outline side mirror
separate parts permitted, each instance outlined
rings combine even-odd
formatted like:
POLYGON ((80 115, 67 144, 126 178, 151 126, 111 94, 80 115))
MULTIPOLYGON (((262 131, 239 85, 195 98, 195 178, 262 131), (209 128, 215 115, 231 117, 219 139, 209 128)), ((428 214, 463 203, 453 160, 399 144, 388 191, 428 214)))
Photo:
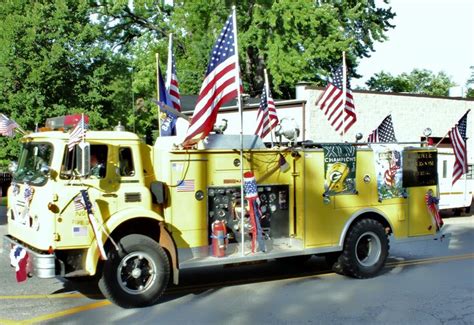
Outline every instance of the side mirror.
POLYGON ((86 142, 80 142, 80 143, 76 145, 76 164, 79 175, 84 177, 90 174, 90 144, 86 142))
POLYGON ((46 176, 50 173, 50 168, 47 164, 43 163, 43 165, 42 163, 39 169, 40 173, 46 176))
POLYGON ((8 168, 9 172, 13 174, 14 173, 17 171, 18 167, 18 163, 17 161, 13 161, 9 163, 8 168))

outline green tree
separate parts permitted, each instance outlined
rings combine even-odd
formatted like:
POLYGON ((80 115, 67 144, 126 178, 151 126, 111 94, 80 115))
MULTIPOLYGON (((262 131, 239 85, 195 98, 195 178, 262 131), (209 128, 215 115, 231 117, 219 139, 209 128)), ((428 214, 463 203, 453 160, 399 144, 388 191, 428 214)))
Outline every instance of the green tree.
MULTIPOLYGON (((90 21, 92 12, 88 0, 58 0, 41 2, 37 1, 17 0, 19 1, 4 1, 0 7, 0 18, 2 22, 0 29, 0 111, 13 119, 26 130, 33 130, 36 124, 43 125, 47 117, 70 114, 77 112, 86 112, 91 118, 91 126, 97 128, 105 128, 125 116, 130 108, 129 92, 130 78, 127 68, 127 60, 120 54, 112 51, 104 45, 106 41, 102 36, 101 26, 90 21)), ((0 162, 16 155, 15 139, 7 139, 1 137, 0 162)))
MULTIPOLYGON (((172 31, 175 36, 175 54, 182 93, 198 93, 208 61, 211 48, 224 22, 231 10, 232 3, 236 3, 241 71, 245 90, 255 97, 260 93, 263 83, 263 69, 267 68, 272 79, 274 92, 285 98, 292 98, 295 83, 302 80, 323 84, 325 79, 341 62, 342 51, 346 51, 354 74, 358 58, 369 56, 375 42, 385 40, 385 32, 394 26, 389 23, 395 14, 388 8, 376 5, 374 0, 343 0, 339 1, 329 0, 314 1, 310 0, 280 0, 276 1, 266 0, 223 1, 217 0, 174 1, 174 7, 162 5, 161 1, 142 0, 134 1, 132 9, 127 0, 119 0, 112 2, 95 2, 97 11, 111 43, 127 53, 138 53, 133 47, 143 48, 143 39, 149 39, 148 50, 161 53, 166 58, 166 35, 172 31)), ((149 55, 150 61, 154 57, 149 55)))
POLYGON ((474 98, 474 66, 470 66, 471 74, 470 78, 467 80, 466 85, 467 90, 466 95, 467 98, 474 98))
POLYGON ((406 93, 430 95, 435 96, 448 96, 449 88, 455 85, 453 81, 443 71, 436 74, 426 69, 415 69, 409 73, 403 73, 397 76, 392 75, 383 71, 375 74, 366 83, 369 89, 369 90, 385 92, 406 93))
MULTIPOLYGON (((373 0, 355 1, 316 1, 304 0, 300 1, 286 0, 273 1, 265 0, 248 0, 237 2, 237 19, 241 70, 245 90, 255 97, 261 92, 263 84, 263 69, 268 68, 274 92, 283 98, 292 98, 294 94, 294 85, 302 80, 323 84, 330 71, 341 65, 342 51, 347 51, 348 59, 355 73, 356 59, 368 55, 373 49, 374 42, 385 40, 384 32, 393 27, 389 22, 394 16, 390 9, 378 8, 373 0)), ((219 0, 178 1, 175 11, 171 14, 172 27, 179 34, 179 30, 186 30, 179 37, 182 49, 182 54, 178 63, 179 72, 183 71, 184 75, 182 79, 186 87, 194 92, 199 88, 211 48, 223 23, 230 12, 230 4, 219 0)))

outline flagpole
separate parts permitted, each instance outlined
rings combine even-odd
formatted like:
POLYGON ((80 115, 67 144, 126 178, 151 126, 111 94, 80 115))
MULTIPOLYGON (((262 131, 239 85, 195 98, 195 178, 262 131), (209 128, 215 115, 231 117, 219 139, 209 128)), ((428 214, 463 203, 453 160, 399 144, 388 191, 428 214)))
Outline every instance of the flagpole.
MULTIPOLYGON (((157 100, 160 101, 161 101, 160 95, 159 76, 159 53, 157 53, 155 54, 156 62, 156 82, 157 96, 157 100)), ((161 136, 160 115, 160 108, 158 107, 157 115, 158 125, 158 136, 161 136)))
POLYGON ((168 52, 166 78, 166 87, 171 88, 172 67, 172 50, 173 34, 171 33, 170 32, 169 37, 168 52))
MULTIPOLYGON (((268 120, 270 126, 271 122, 268 104, 269 90, 270 92, 269 85, 267 71, 267 69, 264 69, 264 77, 265 87, 266 97, 267 113, 268 113, 266 117, 268 120)), ((274 137, 274 128, 272 128, 271 131, 271 145, 273 149, 274 143, 273 141, 274 137)))
POLYGON ((82 113, 81 118, 82 135, 82 142, 84 145, 85 141, 85 128, 84 113, 82 113))
POLYGON ((347 84, 346 64, 345 55, 345 51, 342 52, 343 60, 343 88, 343 92, 342 97, 343 95, 342 115, 343 121, 342 128, 343 126, 342 135, 342 142, 344 142, 345 132, 345 119, 346 115, 345 112, 346 108, 347 84))
POLYGON ((243 172, 244 168, 243 151, 243 122, 242 97, 240 85, 240 75, 239 56, 238 51, 237 32, 236 13, 236 9, 235 4, 232 8, 233 30, 235 38, 235 45, 236 65, 235 74, 236 72, 235 81, 237 84, 237 100, 239 112, 240 120, 240 160, 241 192, 241 226, 240 224, 241 232, 241 255, 244 256, 245 255, 244 240, 244 225, 245 227, 244 220, 245 211, 244 196, 244 191, 243 172))

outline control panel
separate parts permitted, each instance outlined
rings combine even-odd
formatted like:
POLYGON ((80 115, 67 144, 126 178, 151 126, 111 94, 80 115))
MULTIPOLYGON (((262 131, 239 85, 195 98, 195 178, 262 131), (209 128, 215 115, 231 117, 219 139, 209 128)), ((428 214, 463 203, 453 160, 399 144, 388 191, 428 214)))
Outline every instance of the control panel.
MULTIPOLYGON (((260 222, 262 228, 264 239, 280 238, 289 236, 289 189, 288 185, 262 185, 257 187, 260 204, 261 217, 260 222)), ((224 221, 226 225, 228 234, 229 242, 239 242, 241 237, 241 229, 242 225, 241 218, 241 190, 240 186, 210 187, 207 189, 208 197, 208 204, 209 232, 213 222, 217 220, 224 221)), ((247 203, 245 199, 244 224, 244 232, 248 233, 250 225, 247 203)))

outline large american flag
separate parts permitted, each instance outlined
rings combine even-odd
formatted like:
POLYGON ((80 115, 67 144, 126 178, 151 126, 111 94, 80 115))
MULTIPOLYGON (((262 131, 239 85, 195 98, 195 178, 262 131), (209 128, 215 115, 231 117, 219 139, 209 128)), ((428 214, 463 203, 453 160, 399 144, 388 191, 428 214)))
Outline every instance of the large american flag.
POLYGON ((394 131, 391 115, 388 115, 376 129, 372 131, 372 132, 368 137, 368 138, 367 142, 371 143, 382 142, 397 142, 394 131))
POLYGON ((14 135, 14 131, 18 126, 16 122, 14 120, 10 119, 3 114, 0 114, 0 134, 4 136, 8 136, 11 137, 14 135))
POLYGON ((263 139, 270 131, 278 125, 279 121, 276 110, 275 104, 271 95, 270 89, 267 96, 266 85, 264 85, 261 96, 260 104, 259 109, 257 116, 257 128, 255 134, 259 136, 263 139))
POLYGON ((172 34, 170 34, 169 39, 168 60, 167 65, 166 84, 166 88, 170 96, 172 104, 172 107, 178 111, 181 111, 180 94, 179 89, 179 85, 176 72, 176 68, 174 55, 172 49, 172 34))
POLYGON ((68 143, 68 151, 72 151, 75 145, 79 143, 85 138, 87 125, 85 123, 84 118, 83 116, 72 131, 71 130, 70 137, 68 143))
POLYGON ((454 152, 455 158, 454 166, 453 171, 453 179, 452 184, 454 184, 463 174, 467 173, 468 168, 467 161, 467 139, 466 135, 467 121, 468 110, 453 128, 449 132, 449 136, 451 140, 451 144, 454 152))
POLYGON ((234 18, 232 14, 227 20, 215 44, 214 45, 204 81, 202 85, 192 119, 189 127, 183 145, 185 147, 191 146, 207 136, 213 128, 219 108, 225 103, 238 96, 239 80, 236 80, 238 75, 238 58, 236 52, 237 40, 234 31, 234 18))
POLYGON ((345 87, 346 92, 345 107, 344 107, 344 100, 343 96, 344 92, 343 78, 344 70, 343 66, 341 66, 334 72, 333 81, 328 83, 322 95, 315 104, 320 106, 320 108, 324 113, 333 128, 341 134, 346 133, 356 121, 356 115, 352 92, 348 78, 345 87))

